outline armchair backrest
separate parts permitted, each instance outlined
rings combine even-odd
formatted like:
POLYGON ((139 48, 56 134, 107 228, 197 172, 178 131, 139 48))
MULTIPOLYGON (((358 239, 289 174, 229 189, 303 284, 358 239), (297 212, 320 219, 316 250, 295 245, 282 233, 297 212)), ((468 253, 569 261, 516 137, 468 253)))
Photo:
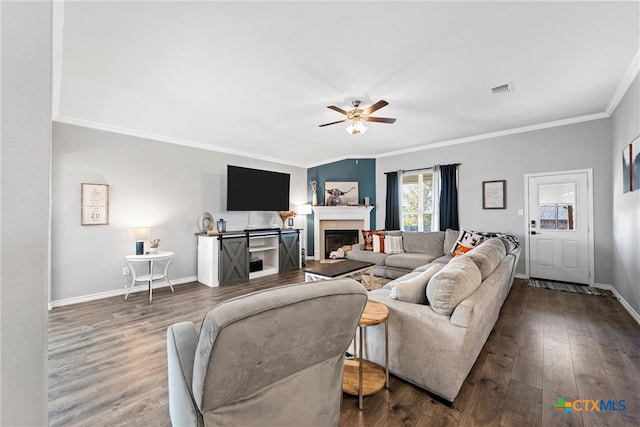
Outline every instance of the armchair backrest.
POLYGON ((328 424, 338 425, 340 414, 342 376, 344 355, 353 337, 367 300, 367 293, 360 284, 350 278, 337 280, 289 285, 254 293, 233 299, 219 305, 208 313, 202 323, 194 364, 192 388, 194 399, 204 418, 205 424, 225 425, 234 424, 291 425, 328 424))

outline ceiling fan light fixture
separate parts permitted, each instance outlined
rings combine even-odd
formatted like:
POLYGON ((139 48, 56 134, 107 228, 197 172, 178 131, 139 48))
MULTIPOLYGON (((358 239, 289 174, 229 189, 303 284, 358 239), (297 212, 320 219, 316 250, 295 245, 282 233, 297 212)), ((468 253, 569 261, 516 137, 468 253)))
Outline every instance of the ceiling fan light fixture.
POLYGON ((354 127, 358 132, 359 133, 363 134, 366 132, 368 128, 364 125, 362 121, 358 120, 354 123, 354 127))
POLYGON ((319 125, 321 127, 346 122, 349 124, 345 129, 346 132, 353 135, 358 134, 364 134, 368 128, 364 125, 364 121, 393 124, 397 120, 394 118, 372 117, 370 114, 389 104, 387 101, 381 100, 363 110, 359 108, 360 104, 360 100, 353 100, 352 103, 354 110, 346 111, 339 107, 335 106, 326 107, 346 116, 346 119, 319 125))
POLYGON ((347 133, 354 135, 357 134, 364 134, 367 130, 368 128, 359 120, 355 120, 345 129, 347 133))

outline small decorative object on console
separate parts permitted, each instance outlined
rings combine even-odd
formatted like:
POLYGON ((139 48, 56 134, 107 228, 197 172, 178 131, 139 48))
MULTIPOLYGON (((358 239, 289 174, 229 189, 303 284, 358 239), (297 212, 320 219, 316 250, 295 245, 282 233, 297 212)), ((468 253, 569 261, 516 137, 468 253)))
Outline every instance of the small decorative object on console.
POLYGON ((278 215, 282 222, 282 228, 286 227, 285 226, 285 222, 288 218, 292 218, 295 217, 295 212, 293 211, 277 211, 277 215, 278 215))
POLYGON ((199 216, 198 221, 198 223, 199 231, 203 233, 214 229, 214 220, 212 215, 208 212, 204 212, 199 216))

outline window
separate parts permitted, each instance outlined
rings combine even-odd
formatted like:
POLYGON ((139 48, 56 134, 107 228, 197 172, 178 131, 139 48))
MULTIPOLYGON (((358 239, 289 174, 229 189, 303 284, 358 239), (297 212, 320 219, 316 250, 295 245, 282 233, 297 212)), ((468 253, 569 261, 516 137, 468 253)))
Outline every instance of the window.
POLYGON ((538 189, 539 193, 539 214, 540 228, 547 230, 576 230, 575 211, 575 183, 569 182, 567 183, 540 184, 538 189))
POLYGON ((432 231, 433 201, 433 174, 432 170, 423 170, 418 172, 403 173, 401 185, 402 211, 402 230, 407 231, 432 231))

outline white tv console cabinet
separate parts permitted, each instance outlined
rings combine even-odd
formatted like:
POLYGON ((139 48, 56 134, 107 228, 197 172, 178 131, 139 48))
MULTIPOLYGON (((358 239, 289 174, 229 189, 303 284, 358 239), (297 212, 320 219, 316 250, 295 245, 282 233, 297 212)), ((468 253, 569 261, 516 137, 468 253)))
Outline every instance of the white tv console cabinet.
POLYGON ((205 233, 197 233, 198 243, 198 281, 210 287, 236 283, 267 275, 299 269, 301 264, 301 258, 299 229, 260 229, 256 230, 233 231, 209 235, 205 233), (260 268, 252 272, 251 262, 253 258, 253 265, 260 268))

